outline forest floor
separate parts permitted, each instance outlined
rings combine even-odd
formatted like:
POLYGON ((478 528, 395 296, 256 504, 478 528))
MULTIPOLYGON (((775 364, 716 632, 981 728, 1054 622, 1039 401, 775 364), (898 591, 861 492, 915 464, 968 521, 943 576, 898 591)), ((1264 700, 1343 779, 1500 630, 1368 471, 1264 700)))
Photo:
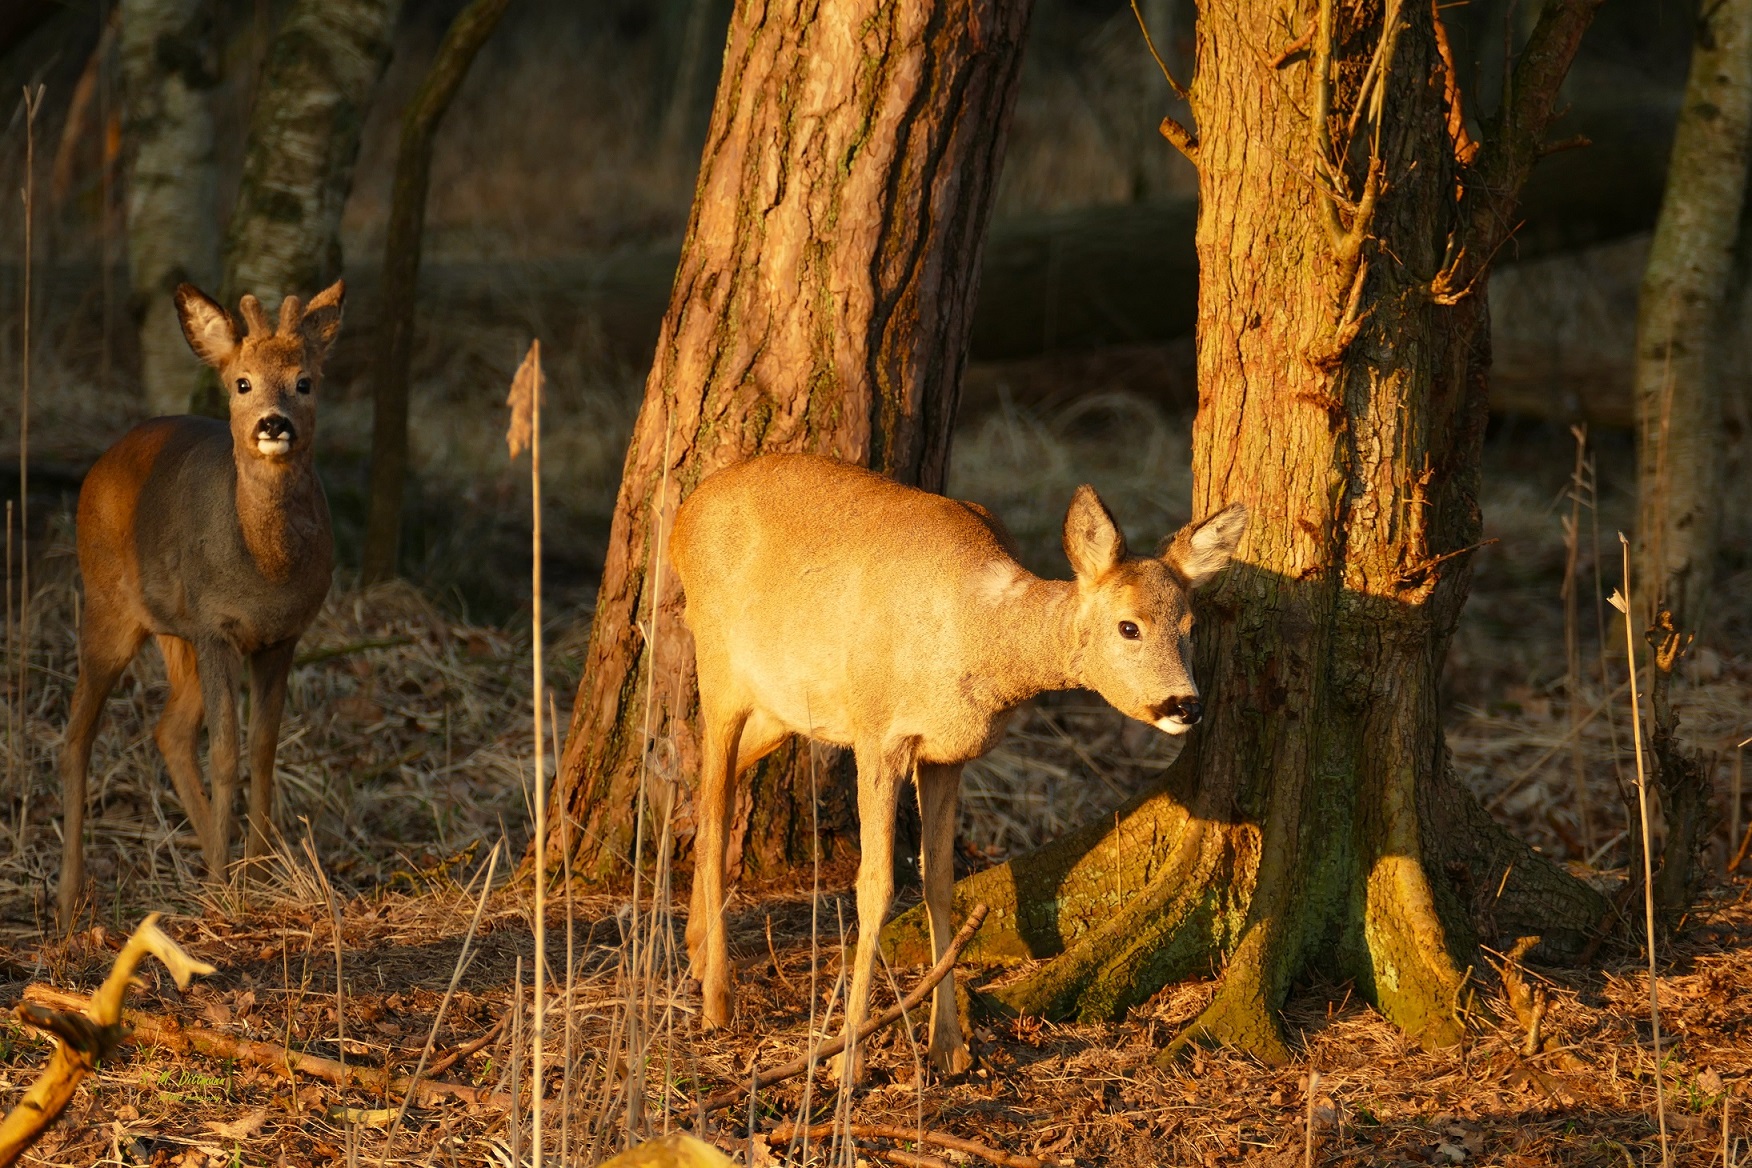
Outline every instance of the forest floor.
MULTIPOLYGON (((921 1020, 875 1041, 870 1078, 845 1109, 819 1075, 774 1086, 749 1103, 700 1119, 698 1101, 802 1050, 812 1022, 827 1029, 851 907, 843 863, 807 883, 740 889, 730 922, 741 997, 733 1033, 701 1037, 668 897, 550 893, 547 955, 558 995, 547 1013, 547 1149, 584 1165, 638 1133, 680 1126, 705 1133, 751 1164, 968 1162, 961 1153, 871 1137, 794 1147, 759 1135, 781 1121, 922 1126, 1023 1156, 1081 1165, 1308 1164, 1636 1165, 1661 1163, 1644 957, 1630 939, 1609 940, 1584 969, 1529 968, 1550 999, 1534 1054, 1494 971, 1480 967, 1468 1043, 1435 1053, 1412 1049, 1344 984, 1301 984, 1283 1011, 1298 1057, 1279 1069, 1221 1050, 1162 1068, 1156 1056, 1215 990, 1210 979, 1175 985, 1112 1025, 979 1022, 972 1073, 923 1086, 914 1074, 921 1020)), ((8 682, 5 831, 0 836, 0 1002, 94 987, 144 912, 165 910, 168 931, 219 971, 180 995, 154 966, 129 1001, 142 1014, 399 1074, 412 1071, 431 1033, 441 1080, 491 1093, 528 1089, 531 887, 500 876, 478 901, 493 844, 517 858, 529 836, 530 692, 528 622, 470 620, 409 585, 336 593, 303 643, 282 738, 278 822, 289 837, 252 895, 199 884, 198 849, 163 776, 149 732, 163 698, 162 667, 146 652, 112 698, 94 761, 90 869, 97 898, 71 939, 47 927, 59 860, 53 757, 70 687, 77 597, 66 514, 43 523, 33 564, 33 668, 24 701, 8 682), (480 905, 480 919, 448 1011, 433 1028, 480 905)), ((1624 678, 1624 652, 1598 644, 1591 528, 1598 518, 1604 589, 1617 584, 1615 528, 1628 524, 1628 444, 1609 436, 1599 449, 1600 509, 1583 512, 1583 677, 1566 681, 1560 523, 1571 454, 1562 432, 1505 426, 1493 435, 1484 480, 1489 546, 1477 555, 1474 591, 1450 658, 1444 701, 1456 766, 1495 814, 1531 842, 1610 886, 1625 866, 1618 773, 1629 764, 1626 708, 1605 698, 1624 678), (1595 714, 1572 735, 1569 701, 1595 714)), ((25 1163, 84 1165, 522 1164, 529 1156, 527 1098, 513 1117, 489 1099, 420 1102, 388 1145, 397 1098, 274 1066, 141 1043, 106 1063, 25 1163)), ((1187 496, 1185 423, 1137 400, 1109 394, 1043 416, 1002 405, 959 436, 954 492, 987 503, 1013 527, 1032 566, 1054 570, 1057 525, 1072 485, 1090 478, 1132 532, 1170 531, 1187 496)), ((1706 850, 1709 892, 1659 954, 1664 1106, 1673 1164, 1722 1163, 1725 1124, 1733 1164, 1752 1153, 1752 897, 1746 874, 1723 876, 1731 845, 1724 825, 1706 850)), ((1159 777, 1176 748, 1079 693, 1043 699, 965 780, 960 855, 975 867, 1015 854, 1109 810, 1159 777)), ((1679 679, 1683 734, 1712 755, 1724 790, 1752 702, 1752 574, 1744 519, 1733 519, 1719 609, 1679 679)), ((549 681, 563 702, 577 684, 588 614, 573 603, 548 628, 549 681)), ((10 1103, 47 1061, 49 1041, 12 1022, 0 1036, 0 1103, 10 1103)), ((573 504, 599 515, 613 476, 594 468, 597 495, 573 504)), ((506 504, 496 546, 510 546, 520 520, 506 504)))

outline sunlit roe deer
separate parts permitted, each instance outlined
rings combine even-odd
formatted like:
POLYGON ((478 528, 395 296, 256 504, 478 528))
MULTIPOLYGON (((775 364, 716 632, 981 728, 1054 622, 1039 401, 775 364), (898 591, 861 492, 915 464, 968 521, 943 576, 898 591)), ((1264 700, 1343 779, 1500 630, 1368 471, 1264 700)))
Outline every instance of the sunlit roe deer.
POLYGON ((85 593, 78 643, 78 673, 62 754, 64 854, 58 905, 60 925, 70 928, 83 884, 83 823, 89 758, 102 707, 122 671, 149 635, 156 638, 166 664, 170 694, 154 735, 213 877, 226 874, 239 765, 238 688, 246 667, 251 687, 249 828, 245 856, 256 857, 266 849, 279 724, 296 643, 321 607, 329 588, 333 558, 329 510, 313 464, 317 395, 323 364, 341 325, 344 286, 338 282, 306 303, 287 296, 275 328, 254 295, 240 300, 247 335, 220 305, 187 283, 175 291, 184 334, 197 357, 217 370, 229 404, 229 421, 190 416, 156 418, 137 426, 101 456, 84 481, 77 509, 77 546, 85 593), (208 732, 212 799, 203 790, 197 745, 204 714, 208 732))
MULTIPOLYGON (((895 804, 903 781, 915 780, 922 820, 922 877, 934 952, 939 960, 951 939, 952 852, 961 768, 996 745, 1012 710, 1043 691, 1091 688, 1124 713, 1177 735, 1197 724, 1202 712, 1190 670, 1191 592, 1225 568, 1247 524, 1247 510, 1237 503, 1179 531, 1157 556, 1129 556, 1121 530, 1091 487, 1079 487, 1070 505, 1062 537, 1076 580, 1043 580, 1022 569, 1002 524, 981 507, 928 493, 834 460, 804 455, 768 455, 717 472, 677 510, 670 547, 695 645, 702 719, 702 765, 697 797, 696 863, 687 938, 693 972, 702 981, 704 1022, 713 1027, 730 1023, 732 996, 724 917, 726 829, 735 777, 793 734, 852 748, 856 759, 862 855, 857 878, 858 942, 844 1025, 849 1037, 866 1018, 880 926, 891 902, 895 804)), ((929 1054, 939 1070, 960 1071, 971 1061, 958 1019, 952 979, 944 979, 933 997, 929 1054)))

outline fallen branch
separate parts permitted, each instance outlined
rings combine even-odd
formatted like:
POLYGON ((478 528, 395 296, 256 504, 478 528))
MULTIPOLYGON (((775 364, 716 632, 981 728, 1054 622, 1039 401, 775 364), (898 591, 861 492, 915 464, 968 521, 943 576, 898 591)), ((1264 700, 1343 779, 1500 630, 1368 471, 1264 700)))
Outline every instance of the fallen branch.
POLYGON ((76 1000, 67 1003, 21 1004, 16 1011, 21 1022, 56 1034, 60 1040, 47 1067, 0 1124, 0 1168, 12 1165, 62 1113, 84 1077, 129 1036, 122 1018, 122 1000, 136 970, 147 955, 156 955, 167 966, 179 988, 186 989, 195 975, 213 974, 215 967, 193 959, 156 925, 160 915, 152 913, 137 927, 120 952, 108 977, 93 996, 68 995, 76 1000))
MULTIPOLYGON (((981 904, 975 907, 944 953, 920 983, 900 1002, 869 1020, 857 1031, 857 1041, 861 1043, 872 1034, 899 1019, 908 1011, 918 1006, 950 971, 961 951, 979 929, 989 911, 987 905, 981 904)), ((748 1091, 758 1090, 803 1073, 812 1065, 841 1052, 847 1042, 843 1033, 784 1066, 757 1073, 748 1085, 735 1087, 712 1096, 700 1105, 702 1111, 709 1112, 729 1106, 743 1099, 748 1091)))
POLYGON ((913 1141, 920 1144, 931 1144, 977 1157, 1005 1168, 1049 1168, 1049 1162, 1032 1157, 1007 1153, 977 1142, 935 1131, 894 1124, 855 1123, 848 1125, 826 1122, 807 1126, 791 1123, 781 1124, 765 1134, 769 1141, 790 1141, 800 1133, 811 1139, 829 1138, 837 1131, 843 1131, 856 1138, 876 1138, 913 1141))
MULTIPOLYGON (((132 1032, 121 1044, 136 1046, 155 1045, 178 1054, 200 1054, 211 1058, 239 1060, 269 1069, 290 1080, 296 1072, 343 1086, 350 1084, 396 1096, 406 1095, 412 1089, 415 1102, 430 1107, 447 1098, 506 1108, 511 1106, 510 1095, 458 1083, 424 1080, 415 1083, 410 1076, 390 1074, 383 1070, 353 1065, 291 1049, 278 1044, 241 1038, 201 1027, 184 1027, 175 1021, 130 1011, 125 1020, 132 1032)), ((59 1009, 78 1009, 87 1002, 83 995, 61 991, 37 983, 26 987, 25 999, 59 1009)))

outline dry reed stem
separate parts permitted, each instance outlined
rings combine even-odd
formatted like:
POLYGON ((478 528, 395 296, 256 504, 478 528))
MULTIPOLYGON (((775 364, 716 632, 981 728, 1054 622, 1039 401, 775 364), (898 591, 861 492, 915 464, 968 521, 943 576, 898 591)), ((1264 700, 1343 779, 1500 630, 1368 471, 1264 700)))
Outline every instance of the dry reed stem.
MULTIPOLYGON (((34 244, 34 129, 45 91, 41 83, 23 88, 26 138, 25 179, 22 194, 24 210, 23 256, 23 290, 21 308, 22 347, 18 452, 19 478, 19 585, 17 655, 12 662, 18 671, 13 700, 18 710, 19 729, 23 731, 29 716, 28 694, 32 638, 29 539, 29 432, 32 378, 32 291, 34 244)), ((21 733, 21 773, 24 778, 15 830, 20 848, 28 838, 31 794, 29 736, 21 733)))
POLYGON ((1621 531, 1619 535, 1623 564, 1623 591, 1610 600, 1623 614, 1630 689, 1632 726, 1636 768, 1636 787, 1641 830, 1643 891, 1648 959, 1649 997, 1656 1097, 1663 1168, 1670 1164, 1661 1052, 1654 899, 1652 879, 1652 852, 1646 770, 1644 761, 1639 698, 1636 682, 1637 667, 1632 612, 1630 544, 1621 531))

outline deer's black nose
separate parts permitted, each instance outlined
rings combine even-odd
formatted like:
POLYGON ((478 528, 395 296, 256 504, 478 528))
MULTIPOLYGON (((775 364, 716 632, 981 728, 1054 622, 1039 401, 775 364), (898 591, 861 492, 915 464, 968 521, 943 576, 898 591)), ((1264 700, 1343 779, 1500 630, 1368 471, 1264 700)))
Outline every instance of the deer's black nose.
POLYGON ((1202 703, 1196 698, 1173 699, 1164 706, 1164 714, 1187 726, 1195 725, 1202 720, 1202 703))
POLYGON ((265 416, 259 420, 255 429, 255 436, 259 439, 285 439, 290 440, 295 437, 295 428, 289 419, 281 415, 273 414, 265 416))

